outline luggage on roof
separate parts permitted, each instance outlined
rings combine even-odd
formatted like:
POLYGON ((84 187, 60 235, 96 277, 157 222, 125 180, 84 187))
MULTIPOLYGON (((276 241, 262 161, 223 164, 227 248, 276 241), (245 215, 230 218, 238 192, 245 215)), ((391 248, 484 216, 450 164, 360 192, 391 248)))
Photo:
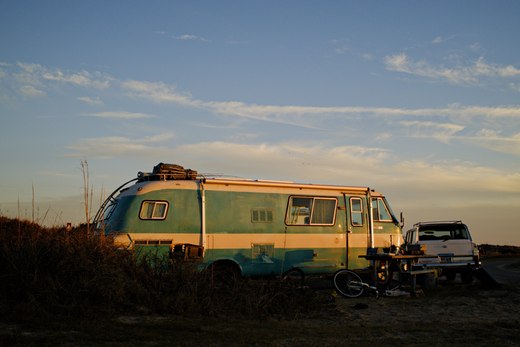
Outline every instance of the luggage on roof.
POLYGON ((152 175, 160 175, 164 179, 177 179, 181 180, 186 179, 196 179, 198 172, 190 169, 186 169, 182 166, 175 164, 160 163, 153 167, 152 175))

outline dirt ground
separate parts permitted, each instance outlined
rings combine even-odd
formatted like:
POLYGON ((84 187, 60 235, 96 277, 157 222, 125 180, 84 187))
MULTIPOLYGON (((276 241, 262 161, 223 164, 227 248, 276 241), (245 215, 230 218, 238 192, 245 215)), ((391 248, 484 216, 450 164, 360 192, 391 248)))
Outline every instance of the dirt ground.
MULTIPOLYGON (((421 345, 436 346, 472 346, 479 345, 520 346, 520 288, 516 282, 507 283, 496 289, 489 289, 477 280, 470 284, 443 281, 442 277, 437 289, 421 292, 416 296, 384 297, 377 299, 370 295, 348 300, 337 295, 331 289, 325 288, 316 292, 329 302, 329 310, 319 313, 315 317, 292 320, 265 319, 261 320, 243 320, 208 318, 190 318, 174 316, 121 316, 106 322, 83 323, 79 326, 69 325, 65 330, 61 324, 55 329, 35 326, 23 327, 6 324, 0 325, 0 345, 33 346, 200 346, 339 346, 343 345, 358 346, 417 346, 421 345)), ((510 266, 513 271, 518 271, 518 262, 510 266)))

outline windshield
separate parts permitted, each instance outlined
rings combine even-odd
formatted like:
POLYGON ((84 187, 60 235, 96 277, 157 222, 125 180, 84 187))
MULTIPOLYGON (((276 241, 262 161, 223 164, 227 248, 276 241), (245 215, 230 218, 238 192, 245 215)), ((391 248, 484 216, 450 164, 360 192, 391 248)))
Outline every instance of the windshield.
POLYGON ((98 219, 96 218, 94 222, 95 224, 95 228, 99 230, 103 230, 104 229, 106 225, 106 221, 110 218, 116 207, 118 202, 118 199, 110 199, 110 200, 103 208, 102 214, 102 218, 98 219))
POLYGON ((446 224, 442 225, 428 225, 420 226, 419 231, 419 240, 437 240, 460 239, 470 239, 469 234, 467 229, 465 225, 459 224, 446 224))

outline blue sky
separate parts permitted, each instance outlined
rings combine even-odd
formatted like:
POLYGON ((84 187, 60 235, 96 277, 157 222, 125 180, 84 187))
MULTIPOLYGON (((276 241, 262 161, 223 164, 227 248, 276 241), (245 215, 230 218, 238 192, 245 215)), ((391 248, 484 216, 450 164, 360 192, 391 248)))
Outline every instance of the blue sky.
POLYGON ((324 1, 10 1, 0 1, 0 203, 0 214, 32 219, 49 225, 84 222, 82 160, 88 161, 94 205, 123 182, 161 162, 177 163, 203 173, 304 182, 369 186, 386 194, 395 212, 404 212, 407 228, 416 221, 461 219, 469 225, 478 243, 520 244, 520 232, 516 218, 520 209, 520 14, 520 1, 394 1, 390 2, 324 1))

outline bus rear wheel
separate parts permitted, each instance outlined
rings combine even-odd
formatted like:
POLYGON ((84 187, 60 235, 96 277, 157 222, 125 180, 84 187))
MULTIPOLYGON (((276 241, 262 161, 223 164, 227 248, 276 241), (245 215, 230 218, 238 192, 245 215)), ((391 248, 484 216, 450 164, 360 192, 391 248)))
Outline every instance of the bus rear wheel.
POLYGON ((213 285, 218 286, 231 286, 235 284, 240 278, 240 270, 236 264, 230 261, 220 261, 212 264, 208 269, 209 275, 213 285))

